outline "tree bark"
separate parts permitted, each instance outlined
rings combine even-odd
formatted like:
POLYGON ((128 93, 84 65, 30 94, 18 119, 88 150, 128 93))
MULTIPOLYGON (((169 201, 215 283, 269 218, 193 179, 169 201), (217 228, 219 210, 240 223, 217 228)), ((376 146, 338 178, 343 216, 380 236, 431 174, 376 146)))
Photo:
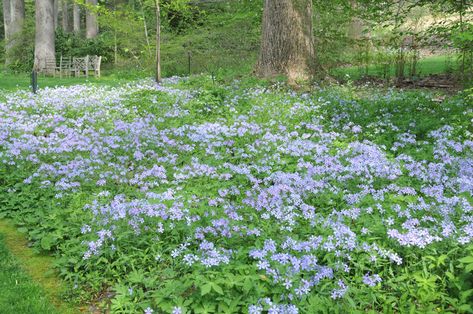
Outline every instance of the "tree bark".
POLYGON ((315 73, 315 50, 313 36, 313 24, 312 19, 313 9, 311 0, 265 0, 264 6, 262 32, 262 38, 259 59, 256 66, 256 72, 260 77, 270 78, 279 75, 287 76, 289 83, 294 83, 299 80, 307 80, 312 78, 315 73))
POLYGON ((46 59, 55 59, 55 39, 54 16, 54 0, 35 0, 35 7, 36 30, 35 37, 35 52, 34 69, 38 71, 44 69, 46 65, 46 59))
MULTIPOLYGON (((86 14, 86 38, 90 38, 88 39, 95 38, 98 34, 98 24, 97 13, 91 10, 87 9, 86 14)), ((87 0, 86 3, 90 6, 96 6, 97 4, 97 0, 87 0)))
POLYGON ((9 29, 11 37, 12 36, 14 36, 22 31, 25 18, 25 5, 24 0, 10 0, 10 24, 9 29))
POLYGON ((5 62, 6 66, 12 63, 12 58, 13 48, 18 45, 18 37, 22 33, 25 17, 25 7, 24 0, 4 0, 3 5, 4 20, 5 38, 5 53, 6 51, 5 62))
POLYGON ((10 0, 3 0, 3 12, 4 28, 5 48, 6 55, 5 56, 5 64, 7 67, 10 63, 10 59, 8 55, 8 44, 11 37, 10 34, 11 13, 11 11, 10 0))
POLYGON ((69 1, 67 0, 62 0, 62 27, 65 32, 70 32, 71 30, 69 15, 70 10, 69 9, 69 1))
POLYGON ((53 3, 53 7, 54 25, 54 29, 57 29, 59 26, 58 20, 59 14, 59 0, 54 0, 53 3))
POLYGON ((160 21, 160 7, 159 0, 156 0, 156 21, 157 25, 156 36, 156 74, 155 79, 157 83, 161 82, 161 63, 160 44, 160 39, 161 35, 160 26, 161 22, 160 21))
POLYGON ((4 36, 6 42, 9 38, 9 28, 11 20, 11 13, 10 0, 3 0, 3 12, 4 32, 4 36))
POLYGON ((80 8, 78 4, 74 1, 73 8, 73 32, 77 34, 81 33, 80 32, 80 8))

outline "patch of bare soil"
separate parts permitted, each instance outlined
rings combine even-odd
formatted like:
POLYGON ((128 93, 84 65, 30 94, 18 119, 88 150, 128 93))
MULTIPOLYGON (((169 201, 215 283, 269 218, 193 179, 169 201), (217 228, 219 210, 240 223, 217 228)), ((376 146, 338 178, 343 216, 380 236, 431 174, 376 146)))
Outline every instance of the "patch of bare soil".
POLYGON ((407 78, 399 80, 395 83, 396 87, 405 88, 427 88, 442 89, 455 90, 461 88, 460 83, 457 78, 452 75, 448 74, 434 74, 421 78, 417 79, 407 78))
POLYGON ((392 80, 387 80, 382 78, 378 76, 366 76, 356 81, 356 85, 368 85, 382 87, 386 87, 393 86, 399 88, 403 88, 407 89, 414 88, 422 88, 443 90, 447 92, 456 92, 462 88, 461 83, 458 78, 450 74, 434 74, 419 78, 407 78, 392 80))

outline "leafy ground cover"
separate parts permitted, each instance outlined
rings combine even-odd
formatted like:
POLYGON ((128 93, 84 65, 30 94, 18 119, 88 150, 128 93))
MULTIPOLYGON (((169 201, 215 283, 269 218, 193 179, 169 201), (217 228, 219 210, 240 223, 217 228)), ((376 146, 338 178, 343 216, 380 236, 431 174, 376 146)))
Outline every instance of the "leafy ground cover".
POLYGON ((332 87, 303 94, 285 90, 284 86, 240 81, 227 85, 214 84, 210 78, 200 76, 186 79, 169 78, 159 87, 147 79, 114 87, 83 85, 43 89, 35 96, 25 91, 3 92, 0 113, 0 215, 12 218, 38 249, 55 252, 60 275, 71 284, 71 294, 117 313, 211 313, 424 312, 472 312, 473 226, 472 100, 460 94, 441 101, 429 92, 363 89, 356 92, 346 87, 332 87))

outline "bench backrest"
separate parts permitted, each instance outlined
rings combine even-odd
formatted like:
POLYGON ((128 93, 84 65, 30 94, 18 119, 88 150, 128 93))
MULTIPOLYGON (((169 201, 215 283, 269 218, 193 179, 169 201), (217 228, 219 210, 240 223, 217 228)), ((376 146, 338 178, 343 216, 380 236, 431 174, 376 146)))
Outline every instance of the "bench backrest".
POLYGON ((89 63, 90 67, 94 70, 100 69, 101 59, 102 58, 101 56, 93 55, 94 56, 89 56, 89 63))
POLYGON ((60 68, 63 69, 70 69, 72 66, 72 58, 70 57, 65 57, 61 56, 60 63, 60 68))
POLYGON ((74 57, 72 61, 72 65, 74 69, 87 71, 89 67, 89 56, 85 56, 87 57, 80 58, 74 57))

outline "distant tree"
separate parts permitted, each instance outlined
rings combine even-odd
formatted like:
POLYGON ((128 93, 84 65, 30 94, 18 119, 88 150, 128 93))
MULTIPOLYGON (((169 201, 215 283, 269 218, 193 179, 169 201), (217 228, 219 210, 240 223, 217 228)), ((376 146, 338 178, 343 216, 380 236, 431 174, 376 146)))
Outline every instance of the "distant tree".
POLYGON ((99 29, 97 14, 96 9, 95 11, 97 4, 97 0, 86 0, 86 4, 88 5, 88 8, 86 12, 86 38, 94 38, 98 35, 99 29))
POLYGON ((5 50, 6 54, 5 63, 8 67, 12 60, 12 50, 16 47, 19 37, 22 33, 24 24, 25 16, 25 5, 24 0, 4 0, 3 3, 4 27, 5 31, 5 50))
MULTIPOLYGON (((10 29, 11 17, 11 13, 10 0, 3 0, 3 9, 4 37, 6 44, 10 39, 10 29)), ((6 59, 6 64, 8 64, 8 62, 6 59)))
POLYGON ((73 31, 75 34, 79 34, 80 32, 80 8, 79 4, 75 1, 74 0, 73 7, 73 31))
POLYGON ((312 20, 313 6, 311 0, 265 0, 264 5, 261 47, 256 69, 257 74, 262 77, 273 77, 279 75, 287 76, 290 83, 294 83, 298 80, 306 80, 313 77, 315 70, 315 53, 313 37, 313 24, 312 20))
POLYGON ((65 32, 67 32, 71 31, 71 28, 69 16, 70 11, 69 8, 69 1, 67 0, 62 0, 62 27, 65 32))
POLYGON ((55 59, 55 39, 54 16, 54 0, 35 0, 35 18, 36 22, 35 35, 35 46, 34 53, 35 57, 34 64, 34 69, 39 70, 45 68, 47 59, 55 59))

